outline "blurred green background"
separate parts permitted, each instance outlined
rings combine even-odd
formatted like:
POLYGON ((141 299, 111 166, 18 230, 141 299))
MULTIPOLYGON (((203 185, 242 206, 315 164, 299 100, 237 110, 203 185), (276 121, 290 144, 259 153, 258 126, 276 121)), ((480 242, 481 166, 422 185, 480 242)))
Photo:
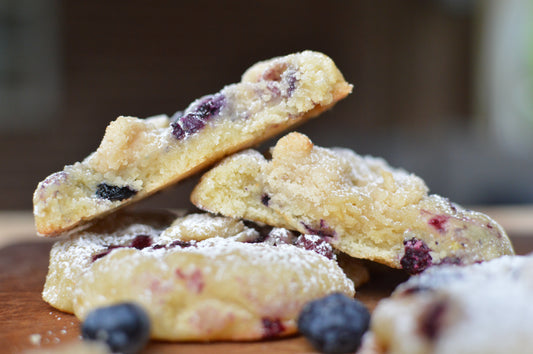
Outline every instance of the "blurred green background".
MULTIPOLYGON (((0 0, 0 209, 31 210, 31 197, 37 183, 51 173, 82 159, 97 148, 108 123, 119 115, 148 116, 181 110, 197 97, 218 91, 224 85, 239 81, 244 70, 257 61, 306 49, 321 51, 333 58, 348 81, 354 84, 354 93, 329 112, 299 128, 318 145, 350 147, 359 153, 385 157, 392 165, 402 167, 423 177, 432 191, 463 204, 512 204, 533 202, 533 29, 533 10, 530 0, 484 1, 449 0, 359 1, 278 0, 266 1, 120 1, 0 0)), ((144 204, 168 207, 189 207, 188 195, 194 179, 154 196, 144 204)))

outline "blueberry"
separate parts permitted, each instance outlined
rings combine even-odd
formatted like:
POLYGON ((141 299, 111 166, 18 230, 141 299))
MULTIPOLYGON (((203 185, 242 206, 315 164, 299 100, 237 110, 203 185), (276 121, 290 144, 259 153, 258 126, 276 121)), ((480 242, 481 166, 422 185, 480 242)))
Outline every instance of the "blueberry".
POLYGON ((410 274, 412 275, 420 273, 432 265, 432 257, 430 254, 431 250, 424 241, 414 238, 404 241, 404 248, 405 252, 400 261, 402 268, 410 274))
POLYGON ((190 114, 181 118, 181 126, 185 133, 192 134, 200 130, 205 126, 205 121, 198 115, 194 114, 190 114))
POLYGON ((313 251, 326 257, 330 259, 336 259, 332 246, 323 238, 319 236, 315 235, 307 235, 303 234, 298 237, 295 242, 294 245, 301 248, 311 251, 313 251))
POLYGON ((261 196, 261 203, 266 206, 269 206, 269 204, 271 197, 267 194, 266 193, 261 196))
POLYGON ((364 305, 358 301, 340 293, 335 293, 320 299, 312 301, 305 305, 298 319, 298 330, 308 339, 315 349, 324 353, 343 353, 354 352, 359 348, 363 334, 365 333, 369 326, 370 314, 364 305))
POLYGON ((215 94, 217 95, 208 96, 204 99, 201 102, 196 109, 194 113, 202 119, 207 120, 216 115, 218 115, 222 107, 225 105, 226 101, 225 96, 221 94, 215 94))
POLYGON ((176 139, 180 140, 191 134, 195 133, 203 128, 208 120, 219 114, 221 109, 226 103, 226 99, 224 95, 220 94, 207 96, 203 99, 194 107, 184 113, 179 112, 180 115, 175 115, 171 124, 172 129, 172 133, 176 139))
POLYGON ((144 310, 138 305, 131 303, 124 303, 96 309, 89 313, 82 325, 82 335, 84 339, 93 340, 101 340, 105 342, 113 352, 118 352, 127 354, 132 353, 136 353, 144 348, 148 341, 150 336, 150 321, 148 316, 144 310))
POLYGON ((324 219, 321 219, 318 225, 314 226, 314 227, 303 222, 301 222, 305 229, 307 234, 316 235, 322 237, 332 237, 332 238, 336 236, 336 232, 330 227, 324 219))
POLYGON ((150 236, 148 235, 137 235, 132 241, 130 247, 132 247, 136 249, 141 250, 148 247, 152 245, 152 240, 150 236))
POLYGON ((130 198, 135 195, 137 191, 127 186, 121 187, 113 185, 110 185, 106 183, 100 183, 97 187, 96 192, 96 196, 103 199, 107 199, 113 201, 119 201, 130 198))
POLYGON ((286 330, 286 329, 281 320, 277 319, 264 318, 262 319, 263 329, 263 337, 264 339, 268 339, 277 337, 286 330))

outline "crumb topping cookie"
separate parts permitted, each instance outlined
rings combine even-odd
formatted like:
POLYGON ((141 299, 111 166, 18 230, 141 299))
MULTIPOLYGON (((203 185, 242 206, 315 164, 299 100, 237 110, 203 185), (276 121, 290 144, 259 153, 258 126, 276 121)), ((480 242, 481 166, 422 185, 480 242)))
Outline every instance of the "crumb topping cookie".
POLYGON ((168 227, 158 223, 136 221, 142 219, 118 213, 104 219, 105 225, 96 224, 91 227, 56 242, 51 250, 49 270, 43 292, 44 300, 58 309, 75 314, 81 320, 93 309, 120 302, 134 302, 145 308, 152 322, 152 338, 168 340, 252 340, 289 335, 297 331, 296 321, 303 305, 312 300, 334 292, 341 292, 349 296, 354 296, 354 284, 345 275, 332 256, 324 253, 328 246, 309 248, 299 235, 292 240, 289 232, 277 228, 265 233, 234 219, 206 214, 193 214, 178 218, 168 227))
POLYGON ((412 274, 418 273, 432 265, 445 263, 466 264, 478 262, 515 253, 505 232, 494 220, 483 214, 463 208, 438 195, 430 194, 422 179, 405 171, 391 167, 383 159, 358 155, 351 150, 339 148, 324 148, 316 146, 303 134, 291 133, 280 139, 272 150, 270 161, 255 150, 246 150, 225 159, 203 176, 191 195, 191 201, 201 209, 231 217, 247 219, 322 237, 339 250, 357 258, 373 260, 397 268, 402 268, 412 274))
POLYGON ((90 220, 145 197, 193 174, 225 156, 258 143, 328 109, 351 92, 352 86, 345 81, 341 73, 330 58, 318 52, 306 51, 257 63, 245 72, 240 83, 229 85, 217 93, 200 98, 192 103, 186 110, 171 117, 164 115, 143 119, 131 117, 121 117, 110 123, 98 149, 82 161, 65 166, 64 170, 50 175, 36 187, 33 198, 35 224, 38 233, 45 236, 53 236, 75 228, 90 220))
POLYGON ((530 333, 533 326, 533 308, 530 303, 533 295, 533 256, 506 256, 483 263, 460 267, 450 265, 434 267, 419 275, 411 278, 396 289, 390 298, 380 301, 373 313, 371 324, 372 339, 384 353, 410 354, 473 353, 485 354, 498 353, 533 353, 533 338, 530 333))

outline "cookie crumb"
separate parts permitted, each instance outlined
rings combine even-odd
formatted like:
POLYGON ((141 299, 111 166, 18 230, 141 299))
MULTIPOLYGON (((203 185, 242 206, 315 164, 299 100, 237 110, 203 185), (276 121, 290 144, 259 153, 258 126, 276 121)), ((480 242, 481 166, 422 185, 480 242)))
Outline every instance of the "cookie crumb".
POLYGON ((30 342, 34 345, 37 346, 39 346, 41 343, 42 336, 39 334, 31 334, 29 337, 30 342))

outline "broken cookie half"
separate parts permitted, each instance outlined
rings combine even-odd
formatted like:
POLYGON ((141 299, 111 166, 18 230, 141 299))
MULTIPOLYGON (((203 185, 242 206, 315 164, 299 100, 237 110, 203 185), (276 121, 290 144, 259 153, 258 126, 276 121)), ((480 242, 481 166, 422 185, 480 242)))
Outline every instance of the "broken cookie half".
POLYGON ((345 80, 330 58, 319 52, 305 51, 257 63, 245 72, 240 83, 229 85, 216 93, 197 99, 184 111, 169 117, 165 115, 144 119, 129 117, 121 117, 110 123, 98 149, 82 161, 65 167, 62 171, 50 175, 37 186, 32 199, 36 230, 40 235, 54 236, 83 225, 87 222, 154 193, 197 172, 227 155, 251 146, 321 113, 349 94, 352 88, 345 80))
POLYGON ((271 150, 271 160, 254 150, 246 150, 225 159, 203 176, 191 195, 191 201, 201 209, 231 217, 247 219, 322 237, 339 250, 354 257, 378 262, 416 274, 435 264, 470 264, 514 253, 511 242, 502 227, 489 217, 481 213, 465 209, 438 195, 428 193, 428 189, 422 179, 403 170, 391 167, 383 159, 359 155, 350 150, 341 148, 324 148, 316 146, 303 134, 291 133, 279 140, 271 150))

